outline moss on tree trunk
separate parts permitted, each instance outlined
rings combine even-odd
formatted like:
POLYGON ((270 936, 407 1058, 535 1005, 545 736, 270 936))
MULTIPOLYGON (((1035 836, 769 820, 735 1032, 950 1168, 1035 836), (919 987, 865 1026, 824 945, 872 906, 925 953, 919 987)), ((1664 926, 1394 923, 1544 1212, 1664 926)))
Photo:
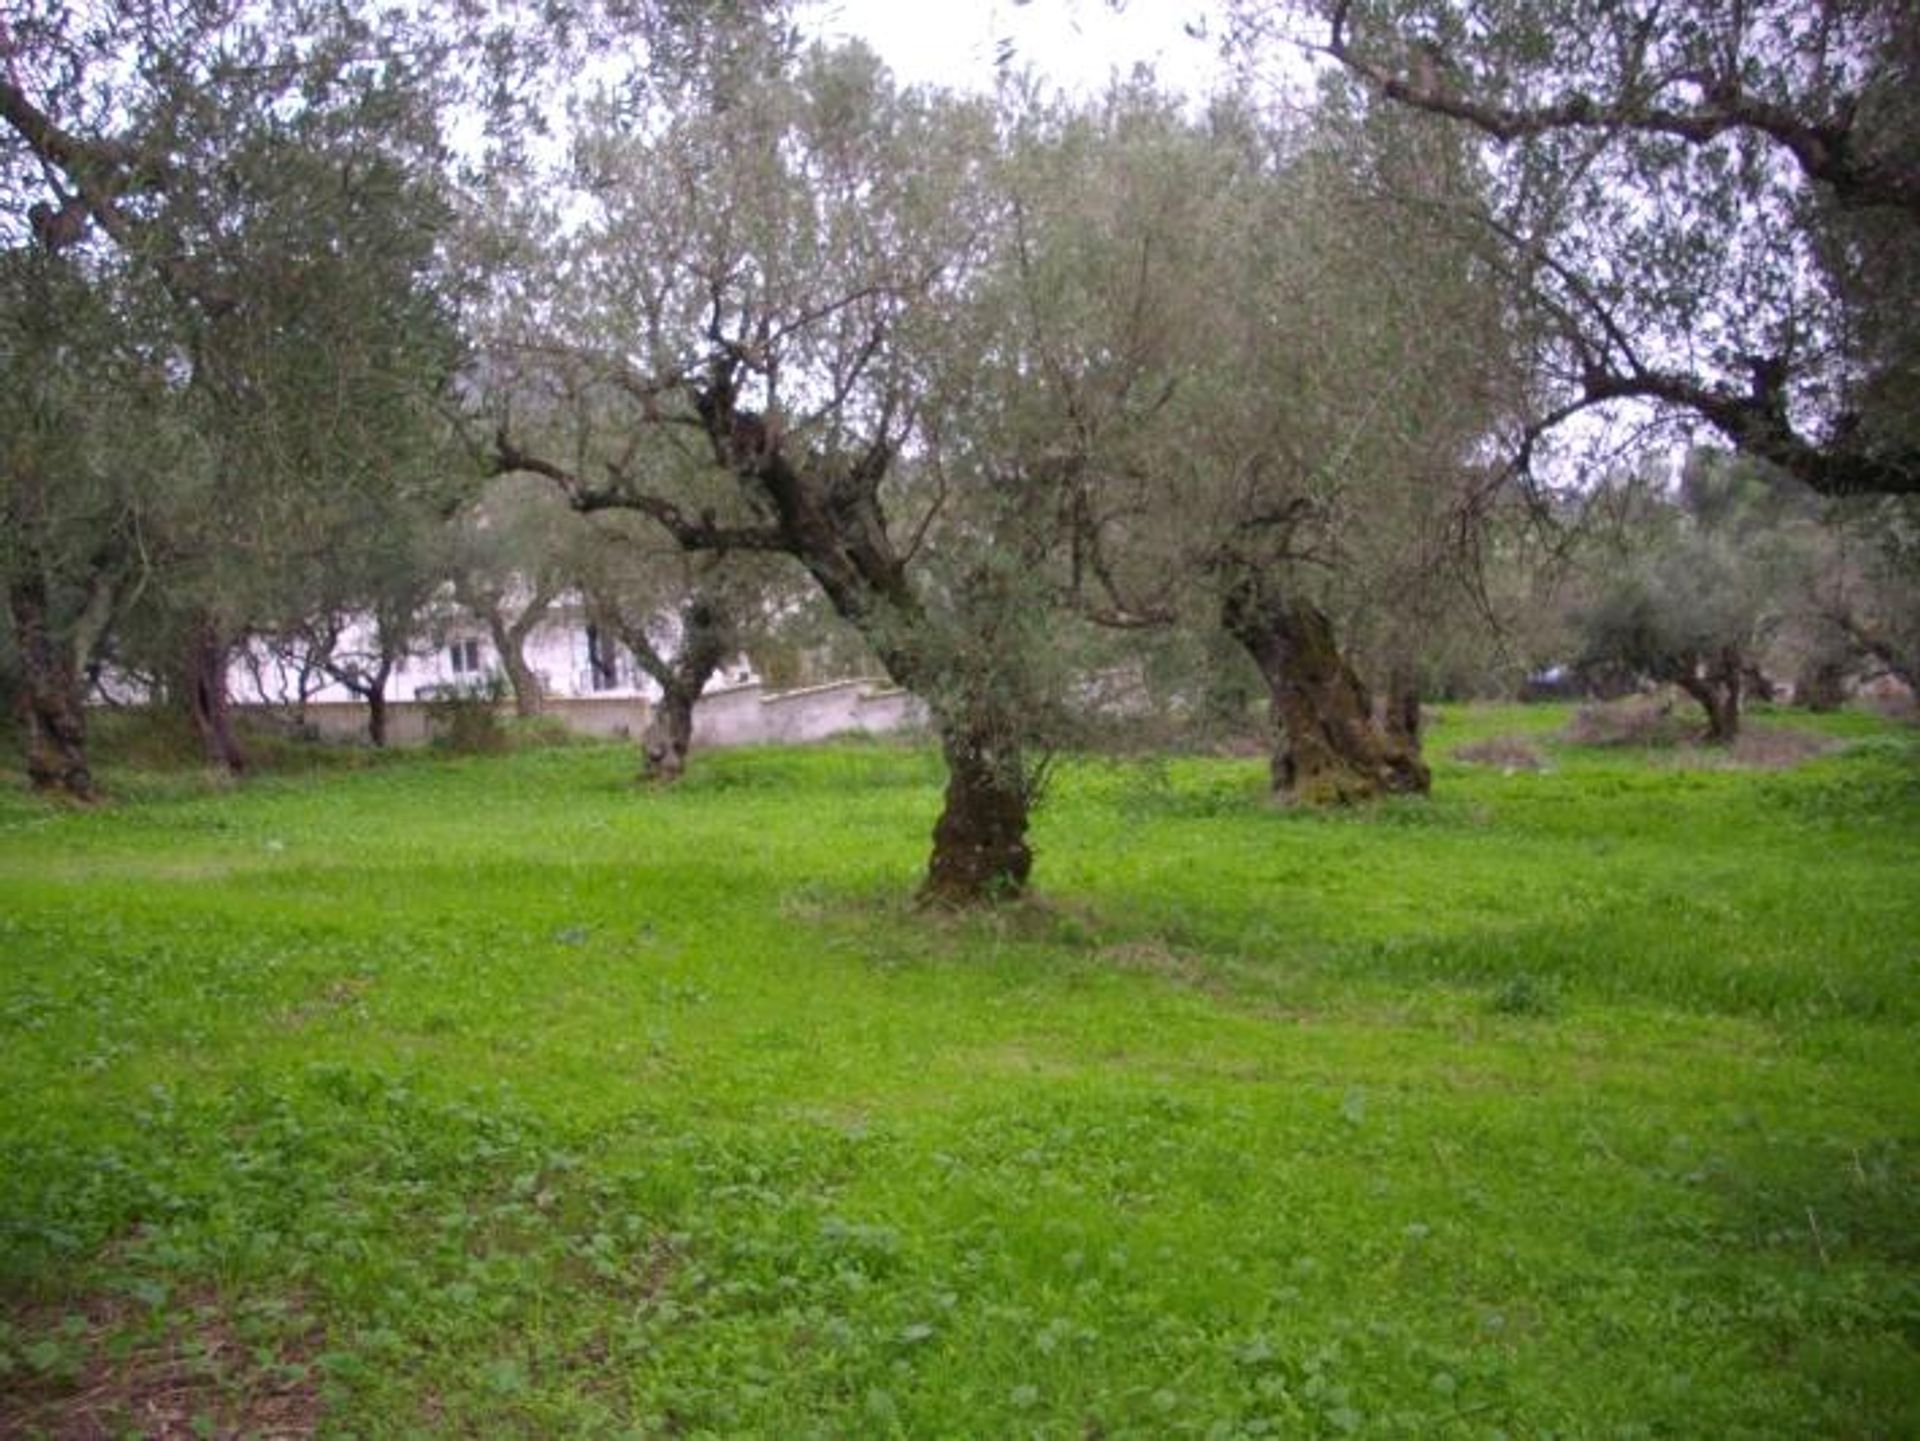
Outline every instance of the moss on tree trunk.
POLYGON ((933 849, 920 895, 924 902, 938 906, 963 907, 1018 896, 1024 889, 1032 868, 1032 852, 1026 841, 1031 796, 1020 747, 997 737, 990 727, 959 725, 943 734, 943 750, 948 770, 944 806, 933 833, 933 849))
POLYGON ((1424 793, 1430 789, 1430 773, 1418 754, 1417 708, 1389 729, 1376 725, 1368 689, 1338 649, 1330 619, 1309 601, 1280 593, 1257 575, 1247 575, 1227 591, 1222 610, 1223 627, 1252 657, 1266 682, 1276 734, 1272 770, 1274 791, 1291 801, 1308 805, 1350 804, 1393 793, 1424 793))
POLYGON ((81 676, 52 633, 44 586, 30 576, 11 585, 8 596, 22 672, 17 708, 23 731, 28 778, 35 790, 84 803, 97 799, 87 753, 87 725, 81 676))

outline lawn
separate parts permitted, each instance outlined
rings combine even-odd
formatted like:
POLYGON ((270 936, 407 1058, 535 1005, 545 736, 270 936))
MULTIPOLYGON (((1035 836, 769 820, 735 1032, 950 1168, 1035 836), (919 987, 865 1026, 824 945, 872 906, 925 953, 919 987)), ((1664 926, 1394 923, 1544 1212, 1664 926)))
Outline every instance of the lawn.
POLYGON ((1846 748, 1786 771, 1729 769, 1666 753, 1555 746, 1560 709, 1445 710, 1434 731, 1435 797, 1324 817, 1270 807, 1253 760, 1063 761, 1035 826, 1037 896, 993 915, 954 918, 911 909, 941 779, 931 752, 882 744, 711 753, 677 790, 637 791, 630 752, 603 745, 470 759, 418 756, 215 789, 194 775, 111 774, 120 802, 80 815, 0 792, 0 1434, 1019 1436, 1908 1436, 1920 1434, 1920 759, 1914 736, 1853 715, 1827 723, 1846 748), (1449 759, 1456 744, 1532 731, 1549 767, 1511 771, 1449 759))

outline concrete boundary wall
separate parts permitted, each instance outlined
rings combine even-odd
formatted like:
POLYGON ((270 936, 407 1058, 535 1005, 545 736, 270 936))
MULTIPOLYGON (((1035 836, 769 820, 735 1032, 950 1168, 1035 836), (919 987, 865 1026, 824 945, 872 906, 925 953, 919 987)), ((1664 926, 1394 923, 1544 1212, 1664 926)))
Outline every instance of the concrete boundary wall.
MULTIPOLYGON (((926 711, 916 698, 863 677, 785 692, 768 692, 757 683, 708 691, 695 708, 695 748, 814 741, 845 734, 885 734, 924 725, 926 711)), ((652 708, 647 699, 635 697, 549 698, 542 713, 574 733, 601 738, 637 739, 646 727, 652 708)), ((366 739, 367 709, 358 702, 308 702, 305 723, 322 740, 347 744, 366 739)), ((414 747, 431 741, 434 728, 427 703, 395 700, 387 705, 389 744, 414 747)), ((260 705, 235 705, 235 714, 269 717, 291 724, 291 709, 260 705)), ((503 718, 513 715, 510 702, 496 708, 503 718)))

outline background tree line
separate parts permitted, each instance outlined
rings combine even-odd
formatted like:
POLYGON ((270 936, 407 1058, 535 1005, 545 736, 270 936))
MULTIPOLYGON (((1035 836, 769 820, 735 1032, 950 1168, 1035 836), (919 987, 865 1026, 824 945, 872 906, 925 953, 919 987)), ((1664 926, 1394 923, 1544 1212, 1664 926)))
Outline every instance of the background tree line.
POLYGON ((1784 665, 1811 697, 1868 668, 1916 677, 1914 41, 1893 7, 1517 5, 1486 26, 1441 2, 1233 7, 1230 43, 1256 74, 1297 48, 1322 60, 1310 101, 1277 107, 1246 86, 1197 102, 1135 78, 1079 103, 1011 72, 992 97, 901 87, 864 46, 810 44, 778 4, 496 9, 478 33, 458 5, 415 16, 277 0, 236 11, 179 1, 97 11, 29 4, 0 31, 0 501, 6 509, 7 676, 34 785, 90 799, 86 693, 103 664, 148 675, 230 770, 246 763, 226 713, 225 670, 239 647, 268 641, 366 698, 378 743, 387 681, 450 594, 488 627, 524 713, 541 702, 520 648, 564 591, 623 639, 663 693, 646 756, 667 777, 685 765, 692 703, 722 658, 793 623, 828 624, 925 705, 949 775, 924 894, 955 905, 1019 891, 1033 866, 1026 828, 1052 753, 1089 740, 1100 679, 1120 674, 1187 725, 1257 694, 1270 713, 1275 790, 1306 804, 1425 790, 1420 698, 1505 687, 1552 661, 1673 683, 1700 701, 1711 739, 1735 734, 1741 697, 1784 665), (373 618, 371 645, 343 651, 345 617, 373 618), (565 76, 566 124, 545 120, 565 76))

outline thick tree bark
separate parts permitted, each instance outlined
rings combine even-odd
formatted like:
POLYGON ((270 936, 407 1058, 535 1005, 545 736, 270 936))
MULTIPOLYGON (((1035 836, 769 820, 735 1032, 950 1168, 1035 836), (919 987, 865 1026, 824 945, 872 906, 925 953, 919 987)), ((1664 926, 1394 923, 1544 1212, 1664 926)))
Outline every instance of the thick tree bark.
POLYGON ((1709 745, 1731 745, 1737 740, 1740 726, 1742 693, 1742 664, 1738 651, 1726 650, 1698 665, 1690 666, 1675 675, 1675 683, 1703 707, 1707 718, 1707 729, 1703 739, 1709 745))
POLYGON ((1237 582, 1226 595, 1222 611, 1223 628, 1251 655, 1267 684, 1277 743, 1272 769, 1274 791, 1292 801, 1310 805, 1349 804, 1387 793, 1424 793, 1430 789, 1430 774, 1413 743, 1375 725, 1368 690, 1338 649, 1329 618, 1310 602, 1276 593, 1255 573, 1237 582))
POLYGON ((370 745, 376 748, 386 748, 388 737, 388 702, 383 683, 371 689, 364 697, 368 708, 368 737, 370 745))
POLYGON ((661 697, 654 707, 642 740, 643 769, 642 780, 669 785, 683 776, 692 741, 694 709, 702 687, 690 687, 678 683, 665 686, 661 697))
MULTIPOLYGON (((695 516, 614 467, 610 485, 593 489, 564 467, 519 450, 504 432, 495 437, 498 469, 545 475, 563 488, 579 511, 625 508, 652 517, 688 552, 758 551, 790 555, 805 567, 837 613, 865 638, 891 681, 930 702, 947 681, 929 652, 930 620, 907 575, 911 547, 903 554, 892 542, 878 490, 894 455, 886 417, 866 450, 829 462, 797 461, 785 451, 778 427, 737 401, 745 357, 731 350, 713 363, 705 382, 695 388, 693 415, 710 440, 714 461, 751 490, 762 517, 743 526, 718 523, 709 511, 695 516)), ((1024 837, 1031 800, 1014 728, 975 725, 963 720, 942 720, 939 727, 949 773, 946 806, 937 825, 922 899, 951 907, 981 904, 1017 897, 1029 877, 1032 858, 1024 837)))
POLYGON ((1382 725, 1388 740, 1417 757, 1421 751, 1423 718, 1419 678, 1412 667, 1402 664, 1389 669, 1388 691, 1383 710, 1382 725))
POLYGON ((517 618, 509 623, 501 602, 469 592, 461 595, 462 603, 480 615, 492 639, 513 698, 515 713, 520 719, 531 719, 543 713, 545 696, 538 676, 525 659, 525 647, 532 631, 551 608, 552 596, 547 590, 539 590, 517 618))
POLYGON ((919 897, 936 906, 961 907, 1016 896, 1024 889, 1032 868, 1032 852, 1026 841, 1031 795, 1020 747, 983 727, 972 727, 963 722, 942 728, 942 747, 948 770, 944 807, 933 833, 933 849, 919 897))
POLYGON ((37 577, 26 576, 9 585, 8 599, 23 676, 18 706, 24 737, 28 778, 34 789, 86 804, 98 799, 87 755, 87 729, 82 672, 53 634, 45 588, 37 577))
POLYGON ((721 601, 711 593, 697 590, 679 610, 679 646, 671 660, 654 644, 643 621, 631 621, 614 602, 601 602, 596 609, 597 621, 619 636, 639 665, 662 690, 642 739, 642 781, 670 784, 683 776, 692 741, 694 709, 707 684, 737 644, 733 622, 721 601))
POLYGON ((494 633, 497 652, 512 695, 516 716, 526 720, 539 716, 544 708, 544 694, 537 675, 526 662, 522 645, 512 640, 511 633, 504 630, 494 633))
POLYGON ((179 695, 206 759, 237 777, 245 774, 249 764, 233 730, 226 680, 227 647, 212 619, 202 618, 192 624, 182 652, 179 695))

